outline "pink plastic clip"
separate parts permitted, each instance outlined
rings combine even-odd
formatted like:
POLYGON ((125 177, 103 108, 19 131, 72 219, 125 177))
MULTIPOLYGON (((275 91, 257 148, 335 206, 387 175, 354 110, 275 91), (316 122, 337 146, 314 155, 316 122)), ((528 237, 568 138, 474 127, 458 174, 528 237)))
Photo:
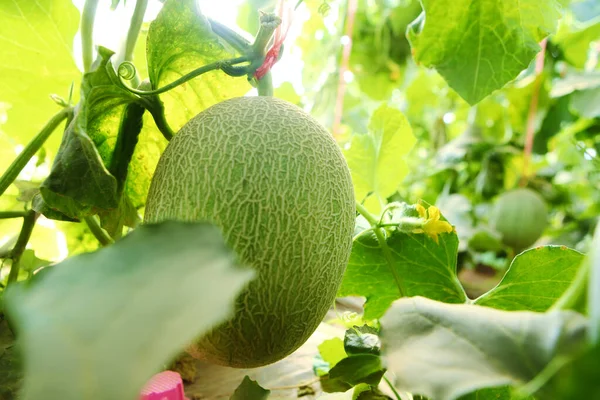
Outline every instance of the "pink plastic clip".
POLYGON ((187 400, 184 393, 182 379, 179 373, 171 371, 164 371, 153 376, 147 383, 140 393, 140 400, 187 400))

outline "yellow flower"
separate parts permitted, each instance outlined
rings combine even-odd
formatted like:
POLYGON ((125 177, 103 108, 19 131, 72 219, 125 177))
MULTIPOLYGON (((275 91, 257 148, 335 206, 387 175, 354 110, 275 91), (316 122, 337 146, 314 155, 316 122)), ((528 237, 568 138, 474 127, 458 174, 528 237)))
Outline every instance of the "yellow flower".
POLYGON ((453 227, 446 221, 441 221, 440 218, 441 214, 438 208, 434 206, 430 206, 427 210, 421 204, 417 204, 416 209, 419 214, 419 216, 425 220, 421 228, 413 230, 413 233, 424 233, 431 237, 439 245, 439 240, 438 235, 441 233, 450 233, 453 231, 453 227))

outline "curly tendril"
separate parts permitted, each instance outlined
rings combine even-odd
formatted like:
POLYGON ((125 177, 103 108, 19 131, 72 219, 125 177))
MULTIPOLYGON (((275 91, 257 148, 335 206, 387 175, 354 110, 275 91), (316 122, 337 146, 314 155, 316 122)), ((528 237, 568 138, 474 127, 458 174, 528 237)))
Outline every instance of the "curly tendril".
POLYGON ((137 73, 137 70, 135 66, 132 62, 126 61, 120 64, 117 71, 120 78, 127 80, 132 80, 136 77, 137 73))
POLYGON ((196 69, 174 81, 162 87, 155 90, 146 91, 133 88, 127 85, 125 81, 130 75, 131 68, 133 71, 133 76, 135 76, 135 66, 129 62, 120 63, 118 70, 118 75, 120 86, 132 93, 142 96, 156 95, 161 94, 181 85, 198 76, 210 71, 217 70, 222 70, 226 73, 233 76, 240 76, 247 73, 246 66, 237 66, 237 64, 248 63, 251 59, 247 56, 243 56, 227 60, 218 61, 201 67, 196 69))

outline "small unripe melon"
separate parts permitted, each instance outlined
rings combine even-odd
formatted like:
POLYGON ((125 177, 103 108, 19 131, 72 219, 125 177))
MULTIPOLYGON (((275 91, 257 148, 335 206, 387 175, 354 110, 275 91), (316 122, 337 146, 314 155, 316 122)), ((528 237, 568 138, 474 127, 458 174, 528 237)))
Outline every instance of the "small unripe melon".
POLYGON ((494 228, 502 235, 502 239, 505 244, 515 249, 520 250, 524 249, 534 244, 541 235, 546 227, 548 214, 546 203, 540 195, 530 189, 522 188, 503 193, 498 199, 493 211, 491 221, 494 228))
POLYGON ((145 221, 150 223, 166 220, 209 221, 220 227, 228 244, 233 248, 241 262, 257 270, 257 276, 236 300, 234 317, 207 334, 188 350, 194 356, 217 364, 244 368, 262 366, 282 359, 302 345, 316 329, 334 300, 350 255, 355 216, 354 193, 348 166, 331 135, 314 119, 298 107, 282 100, 270 97, 242 97, 224 101, 209 108, 190 120, 172 139, 159 161, 147 199, 145 221))

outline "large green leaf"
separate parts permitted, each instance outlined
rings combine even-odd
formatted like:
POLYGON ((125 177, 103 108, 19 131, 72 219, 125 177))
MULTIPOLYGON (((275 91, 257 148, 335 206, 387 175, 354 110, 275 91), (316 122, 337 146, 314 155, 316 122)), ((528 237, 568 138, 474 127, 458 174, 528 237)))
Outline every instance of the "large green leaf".
POLYGON ((523 310, 543 312, 549 309, 567 289, 575 277, 584 258, 583 254, 563 246, 545 246, 525 251, 516 257, 500 283, 494 288, 474 301, 476 304, 510 311, 517 310, 523 310))
POLYGON ((559 4, 554 0, 420 0, 425 12, 408 28, 408 34, 416 61, 428 67, 435 67, 455 91, 470 103, 474 104, 512 80, 527 67, 540 48, 538 44, 544 37, 555 31, 559 14, 559 4))
MULTIPOLYGON (((57 112, 58 108, 48 95, 55 94, 67 98, 72 83, 77 86, 80 75, 72 56, 73 40, 79 24, 79 13, 71 0, 2 0, 0 4, 0 13, 2 20, 0 27, 0 58, 2 62, 0 69, 0 101, 10 104, 7 122, 2 129, 19 143, 24 144, 30 141, 38 132, 49 118, 57 112)), ((56 134, 48 142, 53 148, 60 143, 61 134, 56 134)))
POLYGON ((344 153, 351 172, 357 200, 363 202, 368 195, 373 194, 372 200, 367 200, 367 207, 374 212, 380 211, 380 205, 385 202, 387 198, 396 192, 397 188, 409 171, 403 158, 412 148, 416 140, 412 134, 412 130, 405 116, 397 109, 382 105, 373 113, 369 125, 369 132, 365 134, 357 134, 353 135, 350 146, 344 153))
POLYGON ((36 276, 31 285, 15 287, 7 293, 6 304, 14 321, 23 351, 26 379, 22 396, 23 400, 44 398, 63 399, 134 399, 145 382, 196 337, 219 323, 232 312, 235 296, 252 275, 249 270, 232 268, 233 258, 216 227, 206 224, 171 223, 143 226, 115 244, 95 252, 72 257, 36 276))
POLYGON ((439 234, 438 243, 426 234, 394 232, 386 240, 385 245, 389 250, 389 259, 386 255, 387 251, 372 234, 363 234, 354 241, 351 255, 338 296, 364 296, 367 300, 365 306, 365 319, 372 319, 381 317, 392 302, 400 297, 400 288, 404 296, 422 296, 449 303, 461 303, 466 301, 466 295, 456 275, 458 240, 456 232, 439 234))
MULTIPOLYGON (((147 38, 147 57, 149 77, 154 89, 167 84, 187 73, 206 64, 236 56, 233 52, 212 30, 208 21, 198 8, 196 0, 167 0, 157 18, 151 23, 147 38)), ((160 96, 165 105, 167 119, 173 129, 177 131, 182 125, 202 110, 225 99, 241 95, 251 89, 245 78, 233 78, 220 71, 212 71, 192 80, 183 85, 160 96)))
POLYGON ((446 304, 418 297, 398 300, 381 320, 383 347, 387 355, 389 370, 396 375, 398 389, 440 400, 452 400, 481 388, 523 384, 534 378, 557 356, 567 355, 584 344, 586 339, 587 321, 582 315, 569 311, 543 313, 500 311, 474 305, 460 305, 446 304))

